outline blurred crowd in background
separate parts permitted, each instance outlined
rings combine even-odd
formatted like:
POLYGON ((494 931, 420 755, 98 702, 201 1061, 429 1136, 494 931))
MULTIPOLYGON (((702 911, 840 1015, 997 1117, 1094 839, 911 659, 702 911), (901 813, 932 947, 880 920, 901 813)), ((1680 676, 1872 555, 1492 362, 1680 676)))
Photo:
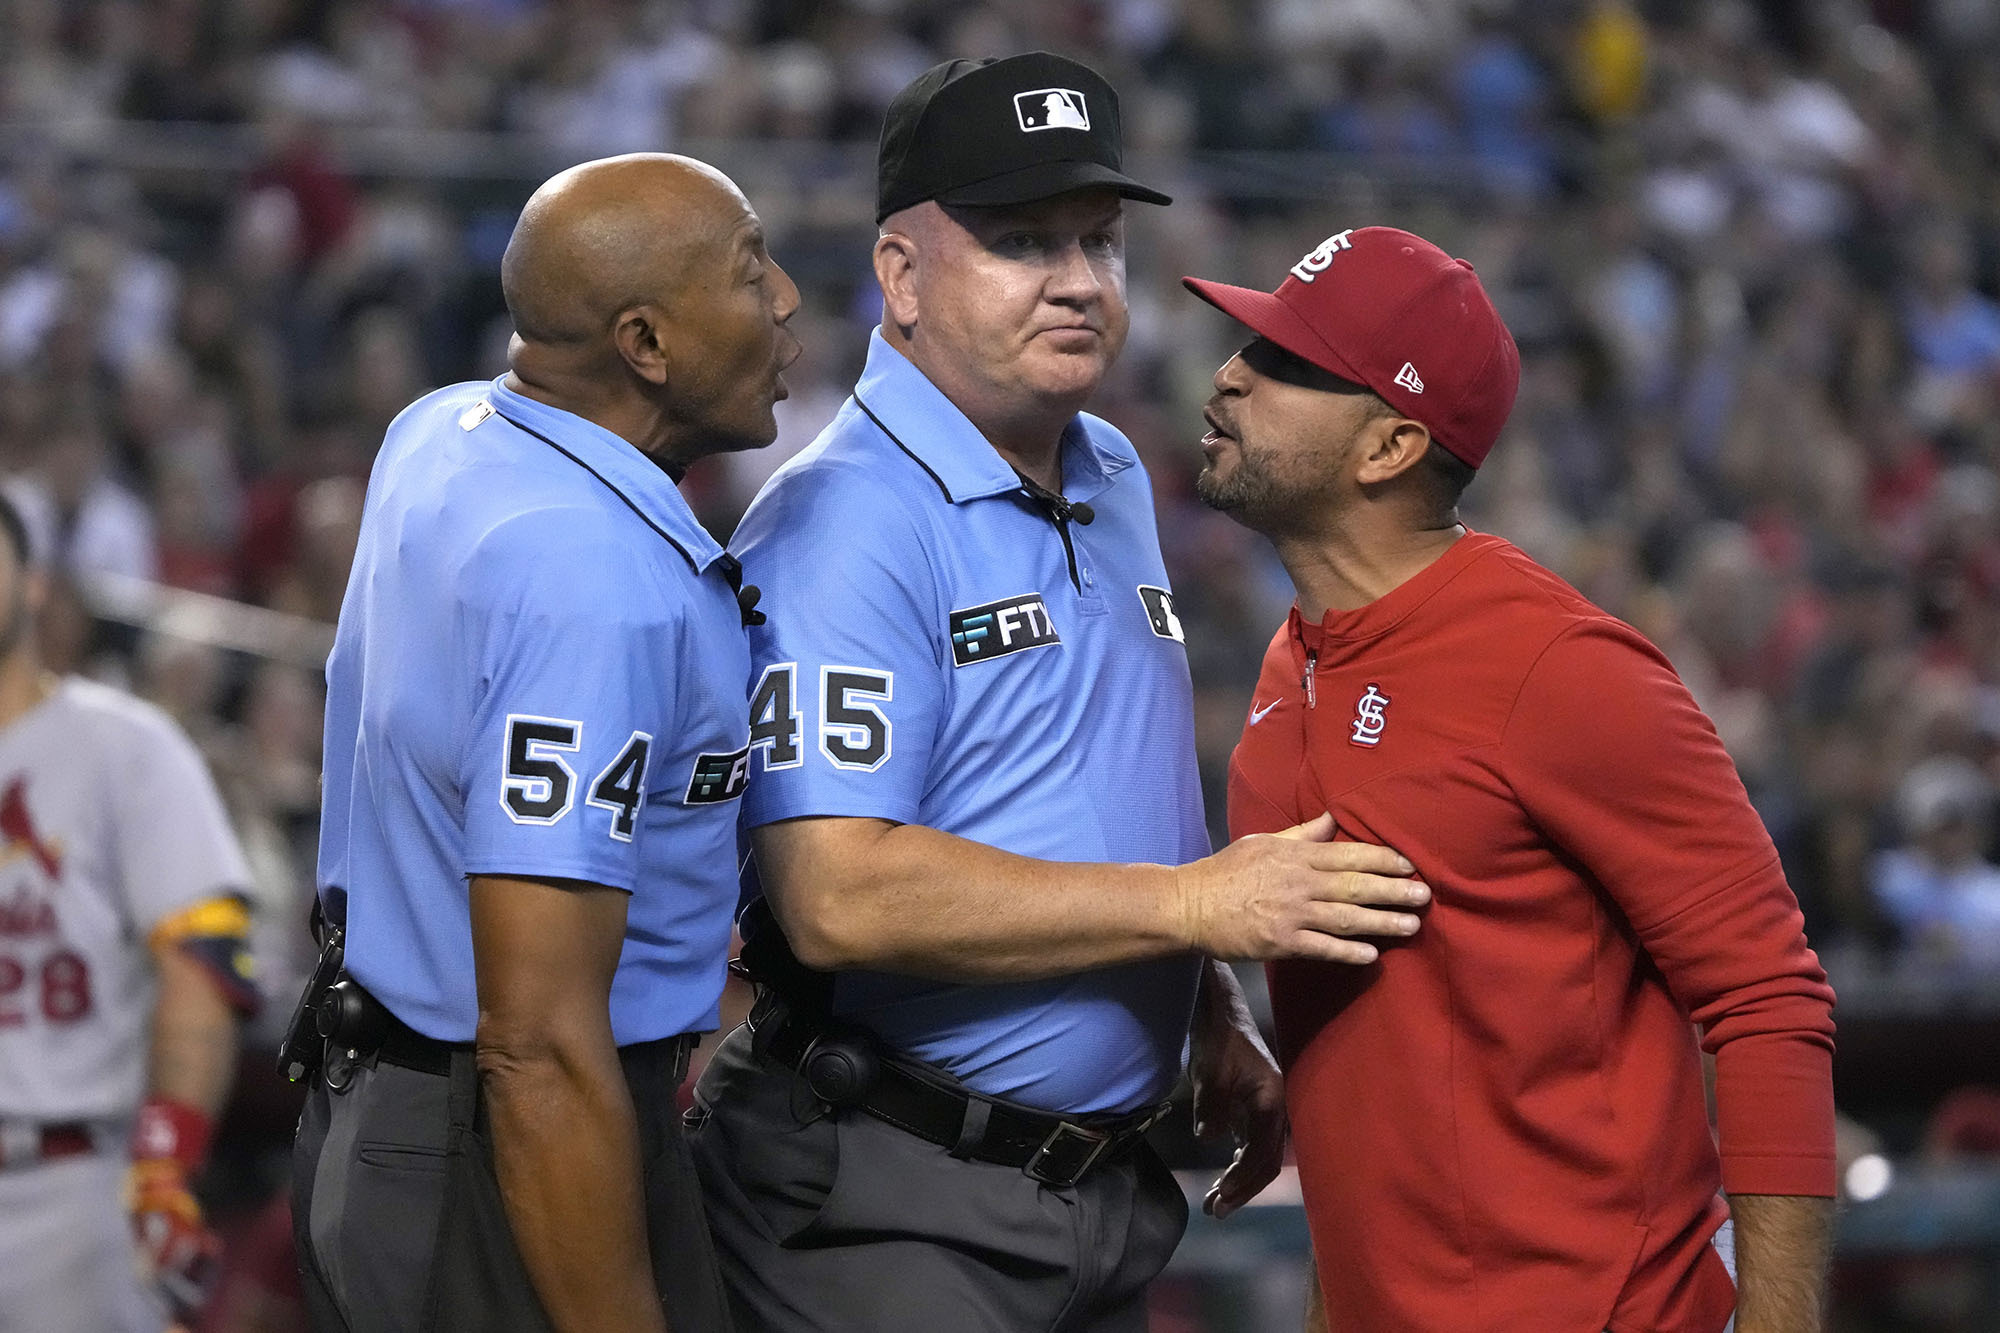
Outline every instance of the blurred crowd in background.
MULTIPOLYGON (((1049 48, 1093 63, 1121 90, 1128 163, 1177 202, 1127 208, 1133 339, 1095 408, 1130 434, 1149 466, 1197 687, 1198 735, 1218 840, 1224 768, 1289 587, 1266 546, 1194 500, 1200 401, 1240 334, 1176 284, 1188 272, 1267 288, 1327 233, 1378 222, 1414 229, 1474 263, 1521 344, 1524 381, 1511 426, 1466 497, 1469 523, 1512 539, 1660 644, 1717 724, 1779 848, 1845 1005, 2000 1006, 2000 193, 2000 5, 1975 0, 994 0, 0 0, 0 473, 65 587, 42 630, 57 665, 125 683, 173 712, 212 758, 254 860, 274 990, 288 1002, 315 853, 321 681, 309 653, 254 656, 118 622, 94 589, 125 575, 330 622, 339 606, 373 452, 393 414, 432 386, 502 373, 508 332, 496 267, 520 203, 554 169, 606 153, 670 148, 713 160, 742 184, 804 296, 802 359, 772 449, 703 465, 685 486, 721 537, 777 462, 808 443, 844 399, 880 311, 870 268, 874 139, 888 98, 939 58, 1049 48)), ((1913 1147, 1923 1130, 1890 1118, 1874 1129, 1913 1147)))

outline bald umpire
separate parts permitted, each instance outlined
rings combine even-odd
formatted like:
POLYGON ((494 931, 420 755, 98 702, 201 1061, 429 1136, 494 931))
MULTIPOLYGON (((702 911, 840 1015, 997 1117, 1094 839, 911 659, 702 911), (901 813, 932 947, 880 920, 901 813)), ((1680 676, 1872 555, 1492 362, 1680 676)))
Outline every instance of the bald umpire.
POLYGON ((896 97, 883 130, 874 262, 885 311, 856 391, 821 439, 776 474, 738 529, 746 575, 765 588, 770 620, 751 632, 758 669, 750 738, 758 765, 744 809, 764 900, 745 915, 746 961, 762 987, 751 1029, 728 1037, 701 1080, 694 1147, 739 1328, 867 1333, 1047 1329, 1137 1332, 1145 1327, 1145 1287, 1171 1255, 1186 1222, 1181 1190, 1141 1137, 1180 1077, 1191 1031, 1197 1118, 1245 1139, 1211 1206, 1225 1212, 1255 1193, 1279 1167, 1281 1087, 1226 967, 1201 957, 1299 955, 1352 963, 1376 956, 1348 933, 1407 935, 1416 918, 1356 903, 1414 904, 1424 894, 1392 851, 1331 842, 1327 819, 1206 858, 1185 645, 1159 549, 1149 482, 1129 440, 1082 409, 1126 337, 1121 199, 1166 201, 1122 172, 1115 95, 1092 70, 1040 54, 939 65, 896 97))
POLYGON ((326 1043, 295 1148, 295 1221, 315 1330, 719 1330, 728 1320, 673 1103, 695 1033, 716 1025, 735 888, 735 808, 744 786, 749 655, 735 564, 697 523, 674 484, 684 467, 706 454, 768 445, 796 343, 786 329, 798 291, 767 254, 758 218, 727 178, 691 159, 637 154, 583 165, 554 177, 528 201, 503 260, 502 281, 516 328, 507 376, 439 390, 409 407, 390 428, 371 480, 362 536, 329 664, 320 898, 325 917, 344 932, 344 980, 314 1001, 326 1043))

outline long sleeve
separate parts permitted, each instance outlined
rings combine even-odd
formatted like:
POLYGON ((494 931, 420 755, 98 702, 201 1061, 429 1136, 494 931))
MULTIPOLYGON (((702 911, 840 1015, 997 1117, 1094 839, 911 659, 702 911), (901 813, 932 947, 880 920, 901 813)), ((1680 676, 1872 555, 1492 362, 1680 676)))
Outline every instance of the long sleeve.
POLYGON ((1718 1122, 1724 1188, 1731 1193, 1833 1195, 1832 990, 1803 933, 1803 919, 1770 841, 1711 723, 1656 649, 1635 632, 1610 619, 1580 623, 1553 642, 1530 671, 1506 726, 1501 749, 1505 775, 1534 821, 1618 904, 1679 1003, 1705 1031, 1704 1047, 1716 1057, 1718 1122))

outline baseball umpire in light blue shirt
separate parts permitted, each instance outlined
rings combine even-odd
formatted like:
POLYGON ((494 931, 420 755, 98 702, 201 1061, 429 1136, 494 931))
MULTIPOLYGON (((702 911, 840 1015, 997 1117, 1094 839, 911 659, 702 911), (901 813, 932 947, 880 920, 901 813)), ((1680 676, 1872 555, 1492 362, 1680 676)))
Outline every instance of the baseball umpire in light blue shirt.
POLYGON ((315 1000, 328 1043, 298 1130, 294 1215, 315 1330, 726 1330, 727 1310, 674 1103, 694 1033, 714 1027, 736 897, 736 812, 746 777, 749 601, 735 563, 694 520, 674 481, 696 457, 770 443, 799 293, 766 252, 758 218, 726 177, 690 159, 638 154, 575 167, 542 186, 525 208, 502 267, 515 332, 507 376, 433 392, 397 417, 378 457, 329 669, 320 888, 324 915, 345 928, 345 978, 315 1000))
POLYGON ((1227 968, 1201 956, 1369 958, 1374 948, 1344 935, 1408 933, 1416 918, 1366 905, 1413 903, 1407 863, 1385 849, 1331 842, 1331 820, 1206 855, 1185 646, 1158 543, 1146 470, 1117 430, 1081 412, 1126 336, 1121 199, 1168 202, 1121 171, 1116 96, 1085 66, 1037 54, 936 66, 892 102, 881 146, 875 267, 886 310, 856 392, 819 440, 771 479, 734 539, 770 619, 753 630, 752 783, 742 814, 755 852, 744 961, 761 988, 750 1026, 727 1038, 701 1080, 692 1141, 738 1328, 756 1330, 1143 1329, 1145 1286, 1169 1257, 1186 1221, 1178 1186, 1140 1137, 1181 1075, 1192 1022, 1198 1117, 1243 1133, 1246 1146, 1211 1198, 1226 1212, 1276 1172, 1282 1141, 1281 1089, 1227 968))

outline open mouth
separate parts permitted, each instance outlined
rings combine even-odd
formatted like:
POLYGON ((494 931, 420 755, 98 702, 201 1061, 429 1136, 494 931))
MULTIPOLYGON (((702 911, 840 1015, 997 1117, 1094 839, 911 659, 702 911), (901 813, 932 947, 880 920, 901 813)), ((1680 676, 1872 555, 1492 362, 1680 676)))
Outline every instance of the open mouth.
POLYGON ((774 401, 781 401, 789 397, 789 388, 784 378, 784 374, 799 358, 803 351, 803 343, 793 336, 786 348, 778 357, 774 375, 774 401))
POLYGON ((1201 443, 1205 448, 1226 441, 1234 441, 1236 437, 1217 417, 1212 409, 1204 409, 1204 418, 1208 423, 1210 428, 1201 439, 1201 443))

